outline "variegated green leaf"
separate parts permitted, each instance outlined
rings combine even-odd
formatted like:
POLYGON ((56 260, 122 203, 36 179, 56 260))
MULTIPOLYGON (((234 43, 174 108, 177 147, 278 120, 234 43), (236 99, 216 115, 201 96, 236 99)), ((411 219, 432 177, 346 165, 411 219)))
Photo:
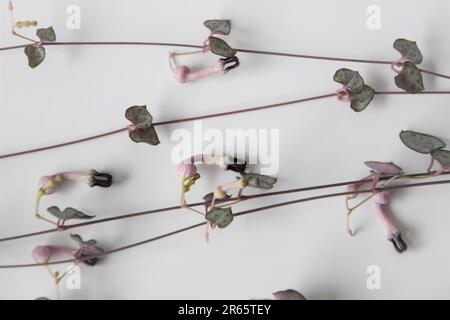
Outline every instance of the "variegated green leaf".
POLYGON ((33 45, 27 45, 24 50, 25 53, 28 58, 28 63, 29 67, 34 68, 41 64, 43 60, 44 60, 46 55, 46 51, 44 47, 41 46, 37 47, 33 45))
POLYGON ((206 27, 210 30, 212 34, 216 34, 227 35, 231 32, 231 27, 230 20, 228 20, 210 19, 212 20, 207 20, 203 23, 205 27, 206 27))
POLYGON ((41 41, 50 42, 52 42, 56 41, 56 35, 52 26, 51 26, 47 28, 41 28, 36 31, 36 34, 41 41))
POLYGON ((359 72, 344 68, 341 68, 334 73, 333 80, 335 81, 342 84, 347 87, 354 93, 358 93, 362 91, 364 87, 364 81, 359 72))
POLYGON ((209 39, 209 45, 211 52, 217 55, 219 55, 227 58, 235 56, 236 52, 236 50, 235 50, 228 45, 225 41, 216 37, 212 37, 207 38, 209 39))
POLYGON ((353 91, 350 95, 351 103, 350 105, 353 110, 357 112, 360 112, 366 109, 366 108, 372 100, 374 96, 375 92, 375 90, 369 86, 365 85, 364 85, 362 90, 361 91, 357 93, 353 93, 353 91))
POLYGON ((410 131, 401 131, 400 138, 405 145, 411 149, 415 151, 420 153, 427 154, 431 153, 431 152, 445 147, 445 143, 440 139, 436 137, 426 134, 410 131))
POLYGON ((421 72, 414 63, 408 61, 402 62, 402 69, 399 73, 395 78, 395 84, 400 88, 410 93, 418 93, 424 90, 425 88, 424 86, 421 72))
POLYGON ((224 228, 228 226, 233 220, 233 214, 231 208, 227 207, 228 208, 220 208, 214 207, 208 212, 207 213, 205 217, 208 221, 216 225, 220 228, 224 228))
POLYGON ((402 56, 404 58, 409 60, 415 64, 419 64, 423 61, 423 57, 416 43, 417 42, 407 40, 405 39, 396 39, 393 45, 393 46, 402 56))

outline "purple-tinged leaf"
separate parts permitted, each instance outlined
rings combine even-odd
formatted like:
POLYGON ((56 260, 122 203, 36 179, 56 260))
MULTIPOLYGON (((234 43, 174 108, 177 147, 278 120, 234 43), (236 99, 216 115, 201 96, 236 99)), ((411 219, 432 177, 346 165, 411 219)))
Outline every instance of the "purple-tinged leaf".
POLYGON ((372 161, 368 161, 364 163, 371 169, 375 172, 378 173, 388 176, 394 176, 403 174, 403 169, 398 166, 392 162, 386 162, 372 161))
POLYGON ((287 289, 289 290, 280 291, 273 293, 275 300, 306 300, 306 298, 301 294, 297 291, 292 289, 287 289))

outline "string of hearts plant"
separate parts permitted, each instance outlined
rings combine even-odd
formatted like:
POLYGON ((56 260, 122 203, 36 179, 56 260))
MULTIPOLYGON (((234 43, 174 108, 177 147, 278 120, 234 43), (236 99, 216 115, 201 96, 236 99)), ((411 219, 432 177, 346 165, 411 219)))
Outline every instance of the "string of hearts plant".
MULTIPOLYGON (((366 163, 371 170, 370 175, 360 180, 312 187, 285 190, 247 196, 240 195, 236 198, 230 198, 227 192, 228 188, 220 186, 212 193, 206 195, 203 202, 187 205, 183 203, 179 206, 159 209, 141 213, 129 214, 101 220, 98 223, 140 216, 147 214, 178 209, 185 207, 206 206, 205 221, 145 240, 130 244, 107 251, 92 253, 92 251, 85 251, 83 255, 71 253, 71 259, 53 261, 38 259, 39 262, 31 264, 1 265, 0 269, 39 266, 46 266, 65 263, 80 263, 142 245, 168 237, 212 223, 222 228, 226 227, 237 217, 289 205, 322 199, 345 196, 347 206, 347 219, 355 209, 360 207, 372 198, 388 235, 388 240, 394 244, 394 248, 400 253, 406 250, 407 246, 399 230, 392 224, 388 210, 393 190, 424 186, 448 184, 450 180, 443 180, 392 185, 396 181, 405 180, 430 179, 445 175, 450 174, 450 151, 445 149, 445 143, 440 139, 427 134, 410 131, 401 131, 400 136, 401 140, 407 147, 420 153, 430 155, 432 164, 439 163, 440 167, 436 171, 430 165, 426 172, 417 174, 405 174, 400 167, 391 162, 381 162, 371 161, 366 163), (233 213, 229 207, 225 209, 218 204, 214 204, 215 193, 219 195, 216 201, 224 203, 229 206, 231 201, 255 199, 262 197, 330 188, 344 185, 348 186, 344 192, 330 193, 273 204, 233 213), (352 208, 348 202, 362 194, 369 195, 352 208)), ((213 165, 218 163, 223 167, 241 172, 241 176, 237 181, 245 179, 245 163, 233 161, 229 167, 225 167, 223 158, 218 162, 219 158, 202 156, 192 158, 182 163, 176 168, 181 177, 196 176, 194 161, 208 162, 213 165)), ((272 187, 276 179, 267 180, 268 177, 250 174, 250 178, 247 178, 248 185, 267 189, 272 187)), ((75 225, 71 225, 30 234, 1 239, 3 241, 28 237, 61 230, 65 230, 95 224, 95 220, 75 225)), ((186 186, 190 180, 185 180, 182 185, 186 186)), ((241 185, 237 183, 238 190, 242 190, 241 185)), ((54 252, 69 252, 58 250, 54 252)))

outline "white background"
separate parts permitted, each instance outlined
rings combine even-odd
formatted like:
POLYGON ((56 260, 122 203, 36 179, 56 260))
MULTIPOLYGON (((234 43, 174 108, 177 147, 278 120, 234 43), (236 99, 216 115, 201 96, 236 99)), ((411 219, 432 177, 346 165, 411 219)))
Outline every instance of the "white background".
MULTIPOLYGON (((310 299, 387 299, 450 298, 449 219, 450 198, 447 185, 396 192, 391 209, 409 245, 408 251, 399 256, 388 241, 370 203, 357 211, 352 222, 357 234, 352 238, 345 233, 345 212, 343 199, 337 198, 286 207, 236 219, 227 229, 212 232, 210 244, 203 242, 203 230, 198 229, 154 243, 109 256, 96 268, 82 267, 82 290, 68 290, 62 285, 62 297, 66 299, 255 298, 271 297, 271 292, 291 288, 298 290, 310 299), (381 269, 381 290, 368 290, 366 268, 377 264, 381 269)), ((333 62, 240 54, 241 66, 227 75, 183 85, 174 82, 167 64, 168 47, 65 47, 47 47, 47 58, 38 68, 31 70, 21 49, 0 53, 0 154, 92 135, 125 126, 124 111, 129 106, 147 104, 156 121, 253 106, 334 92, 338 87, 331 78, 336 69, 346 67, 360 71, 367 83, 377 90, 396 90, 389 66, 333 62)), ((201 22, 209 18, 230 18, 234 26, 227 41, 234 47, 274 50, 298 53, 386 60, 398 59, 391 43, 400 37, 416 40, 425 58, 421 67, 449 74, 450 43, 448 39, 450 3, 446 1, 139 1, 33 1, 15 0, 16 14, 19 19, 37 19, 41 26, 53 25, 59 41, 158 41, 200 44, 208 34, 201 22), (71 4, 80 5, 82 12, 82 30, 68 30, 66 9, 71 4), (372 3, 381 7, 381 30, 369 30, 366 25, 368 7, 372 3)), ((204 128, 231 128, 280 129, 278 182, 275 190, 357 179, 367 174, 366 160, 395 161, 409 172, 423 171, 428 163, 427 157, 416 154, 402 145, 398 138, 400 129, 424 131, 450 140, 448 96, 409 95, 383 97, 377 96, 365 112, 357 114, 344 104, 330 99, 204 121, 204 128)), ((193 129, 193 122, 156 128, 162 142, 158 147, 132 143, 125 133, 74 146, 0 161, 0 237, 46 229, 48 225, 33 218, 33 201, 39 176, 62 171, 93 168, 114 174, 116 183, 109 189, 90 188, 76 183, 43 200, 42 209, 51 205, 72 206, 100 218, 178 204, 179 180, 171 159, 171 132, 178 128, 193 129)), ((86 238, 95 238, 107 249, 142 240, 198 222, 200 218, 182 210, 98 225, 74 231, 86 238)), ((54 294, 50 278, 44 268, 0 270, 0 298, 31 299, 54 294)), ((37 244, 72 244, 66 232, 0 244, 0 264, 31 263, 30 251, 37 244)), ((204 177, 189 195, 190 200, 197 201, 216 185, 231 180, 233 175, 203 170, 204 177)), ((5 0, 1 0, 1 46, 24 43, 10 35, 5 0)), ((424 75, 427 90, 449 90, 450 82, 424 75)), ((273 203, 276 199, 267 198, 236 206, 234 210, 273 203)), ((186 63, 201 62, 196 58, 185 58, 186 63)), ((308 195, 304 194, 279 199, 296 198, 308 195)))

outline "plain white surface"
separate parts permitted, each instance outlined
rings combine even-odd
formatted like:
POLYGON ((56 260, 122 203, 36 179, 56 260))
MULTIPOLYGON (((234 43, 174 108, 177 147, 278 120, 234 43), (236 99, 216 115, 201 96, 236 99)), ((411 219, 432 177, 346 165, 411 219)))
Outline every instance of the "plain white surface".
MULTIPOLYGON (((358 211, 352 221, 357 234, 350 238, 345 232, 345 212, 343 199, 337 198, 286 207, 237 219, 226 230, 214 231, 210 245, 203 241, 203 230, 192 231, 108 257, 96 268, 82 267, 82 290, 68 290, 62 285, 62 297, 67 299, 252 298, 270 297, 272 292, 289 288, 297 289, 310 299, 350 299, 450 298, 449 219, 450 198, 447 185, 396 192, 392 209, 409 245, 406 254, 398 255, 386 238, 370 203, 358 211), (381 290, 368 290, 366 268, 377 264, 381 269, 381 290)), ((241 66, 229 74, 181 86, 173 81, 167 65, 168 48, 144 47, 61 47, 47 47, 47 59, 34 70, 28 68, 24 54, 19 50, 0 52, 0 152, 5 153, 63 141, 115 129, 127 125, 122 113, 130 105, 147 104, 156 121, 246 107, 334 92, 338 85, 332 81, 333 72, 342 66, 359 70, 368 84, 379 90, 396 90, 390 66, 308 60, 240 54, 241 66)), ((42 26, 53 25, 59 41, 154 41, 202 43, 207 33, 201 22, 209 18, 230 18, 234 26, 228 41, 234 47, 274 50, 310 54, 389 60, 398 58, 391 42, 400 37, 416 40, 425 58, 422 67, 449 74, 450 44, 448 40, 450 1, 438 1, 139 1, 25 1, 15 0, 16 14, 21 19, 37 19, 42 26), (82 30, 67 30, 66 25, 66 7, 75 3, 82 8, 82 30), (368 30, 366 8, 372 3, 381 7, 381 30, 368 30)), ((203 121, 204 128, 231 128, 280 129, 280 169, 275 190, 361 178, 367 172, 363 162, 367 160, 395 161, 407 171, 422 171, 429 160, 403 147, 397 136, 401 128, 422 131, 450 139, 448 96, 377 96, 365 112, 358 114, 332 98, 283 108, 203 121)), ((172 130, 182 127, 192 131, 192 122, 157 128, 162 143, 156 148, 130 142, 125 133, 74 146, 0 161, 0 237, 45 229, 48 225, 33 218, 33 202, 38 177, 60 171, 93 168, 113 173, 116 183, 109 189, 90 189, 82 185, 72 185, 51 197, 44 198, 42 208, 52 205, 71 206, 96 215, 100 218, 176 204, 179 198, 179 181, 169 157, 175 142, 169 141, 172 130)), ((152 237, 199 221, 197 216, 178 211, 98 225, 75 231, 85 238, 95 238, 107 249, 152 237)), ((44 268, 0 270, 0 298, 31 299, 40 296, 54 296, 51 281, 44 268)), ((38 244, 72 244, 65 232, 0 244, 0 264, 29 263, 31 249, 38 244)), ((227 176, 211 171, 211 179, 202 181, 188 197, 196 202, 227 176)), ((10 35, 5 0, 1 0, 1 46, 23 43, 10 35)), ((448 90, 450 82, 424 75, 427 90, 448 90)), ((263 199, 237 206, 235 210, 268 204, 276 199, 263 199)))

